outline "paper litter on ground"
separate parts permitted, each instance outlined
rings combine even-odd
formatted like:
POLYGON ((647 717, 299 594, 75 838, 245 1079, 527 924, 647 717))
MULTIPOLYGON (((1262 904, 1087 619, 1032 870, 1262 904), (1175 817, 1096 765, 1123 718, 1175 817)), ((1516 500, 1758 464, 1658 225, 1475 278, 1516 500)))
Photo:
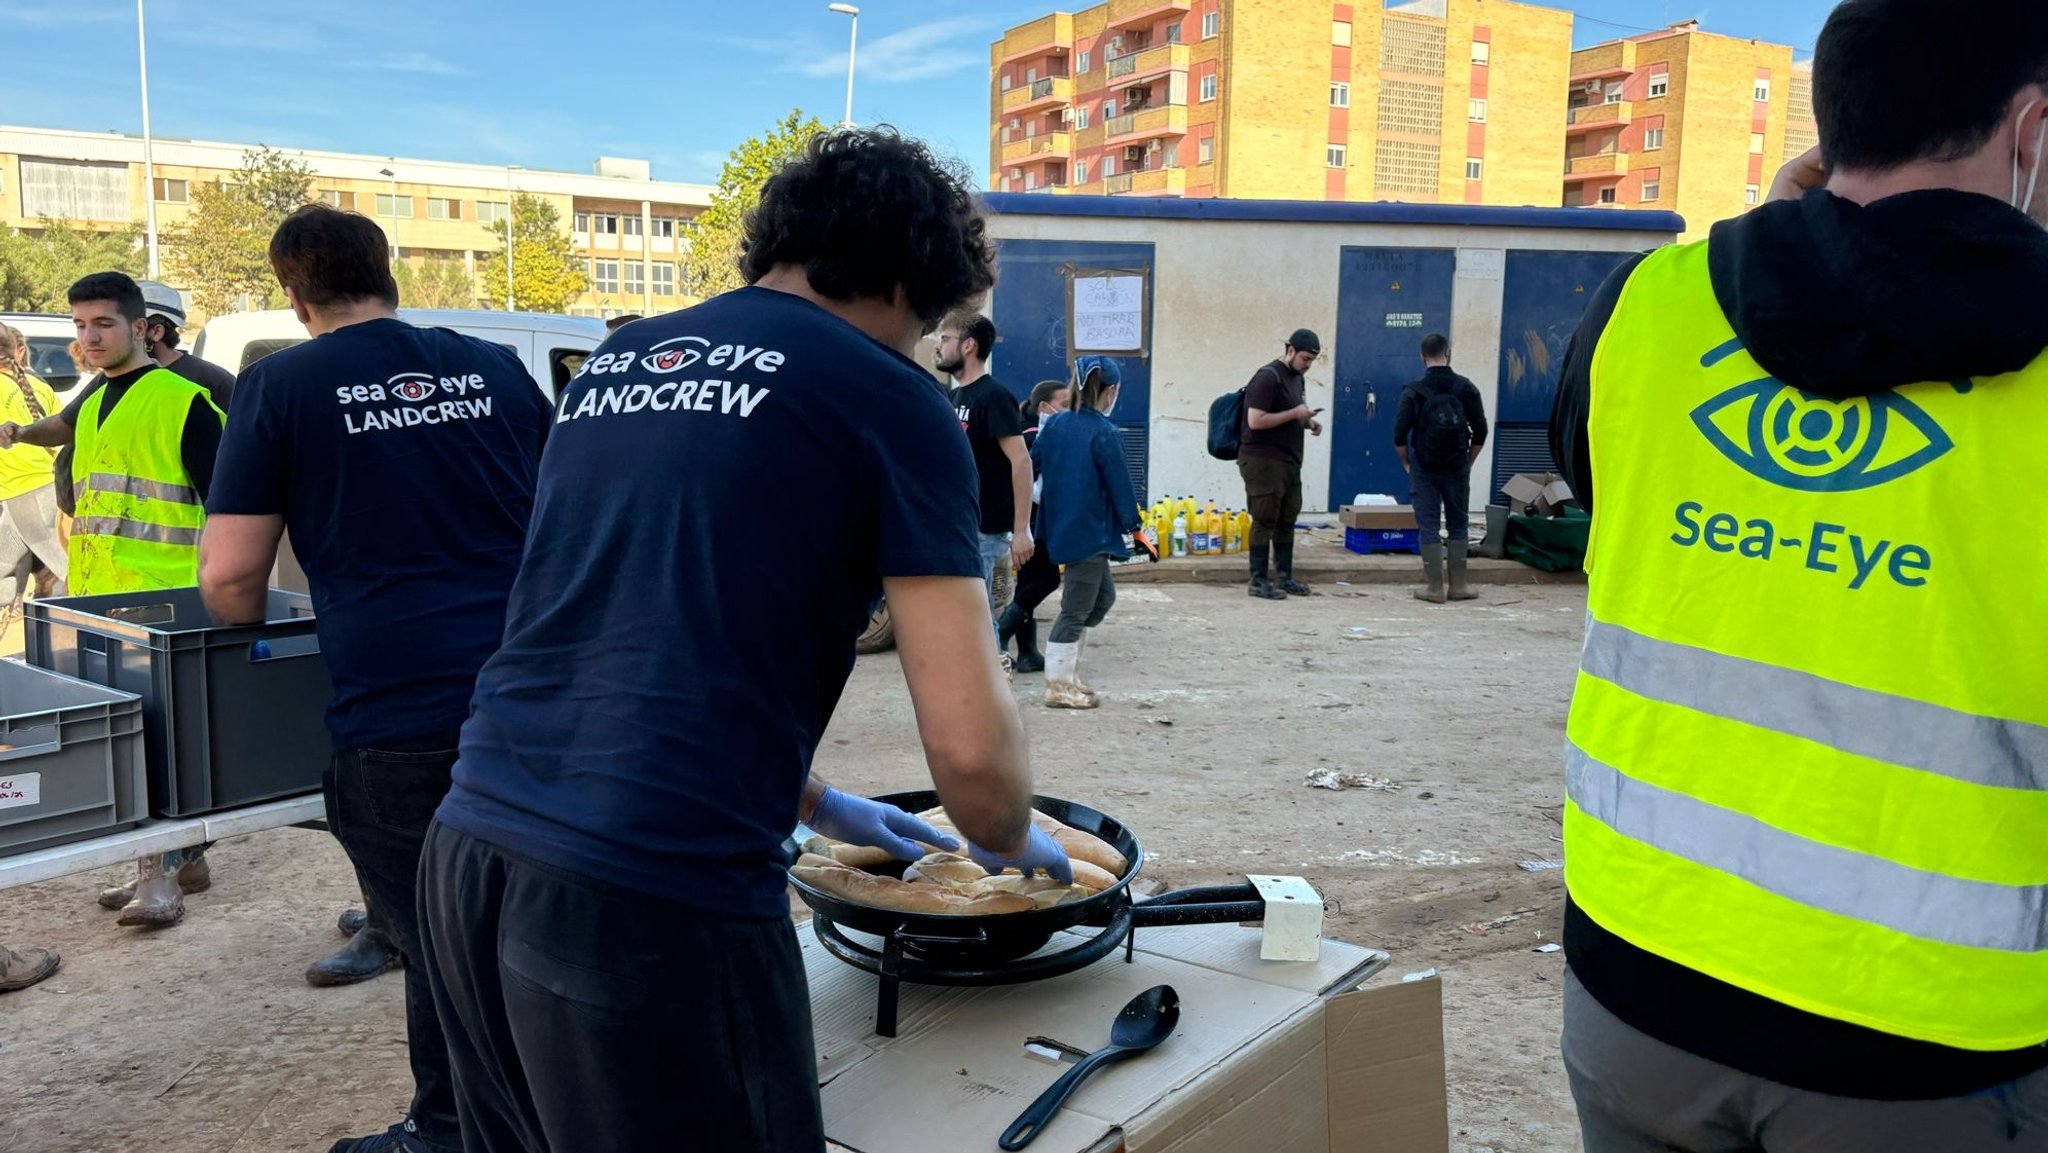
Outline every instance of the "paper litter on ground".
POLYGON ((1346 772, 1333 768, 1320 768, 1309 772, 1303 781, 1308 787, 1332 790, 1350 789, 1355 788, 1382 791, 1394 791, 1400 789, 1400 785, 1392 780, 1361 773, 1346 772))

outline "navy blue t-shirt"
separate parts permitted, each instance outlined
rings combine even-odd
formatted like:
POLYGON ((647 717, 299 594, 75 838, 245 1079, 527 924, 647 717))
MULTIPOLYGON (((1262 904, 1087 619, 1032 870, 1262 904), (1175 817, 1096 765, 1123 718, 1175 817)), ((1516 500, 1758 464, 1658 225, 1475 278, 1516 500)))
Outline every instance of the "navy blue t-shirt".
POLYGON ((799 296, 749 287, 675 314, 635 322, 607 338, 567 388, 544 464, 528 552, 514 588, 504 644, 483 669, 441 822, 478 838, 583 875, 733 917, 787 916, 779 846, 793 828, 814 752, 838 701, 884 577, 979 575, 977 474, 947 398, 916 364, 799 296))
POLYGON ((322 652, 334 686, 326 723, 337 746, 383 748, 454 735, 466 717, 477 672, 501 639, 507 603, 531 516, 539 462, 553 416, 548 401, 522 363, 501 346, 450 331, 380 319, 347 326, 258 360, 238 380, 208 502, 210 515, 283 515, 295 556, 308 578, 322 652))

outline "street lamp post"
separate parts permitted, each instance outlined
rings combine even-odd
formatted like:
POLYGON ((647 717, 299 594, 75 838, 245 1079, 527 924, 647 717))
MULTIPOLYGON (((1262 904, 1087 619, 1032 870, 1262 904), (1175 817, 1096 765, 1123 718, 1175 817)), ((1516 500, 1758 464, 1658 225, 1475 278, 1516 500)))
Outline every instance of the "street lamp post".
POLYGON ((144 165, 146 186, 145 202, 148 275, 153 280, 160 276, 160 265, 153 157, 153 144, 149 108, 149 93, 146 54, 146 36, 144 16, 144 0, 137 0, 138 45, 144 165))
POLYGON ((855 54, 857 43, 857 29, 860 10, 857 6, 845 3, 833 3, 828 6, 830 12, 847 15, 850 19, 849 52, 845 109, 842 127, 853 127, 853 109, 855 54))
POLYGON ((397 203, 395 172, 392 168, 384 168, 379 170, 378 174, 387 178, 390 183, 390 217, 394 222, 392 226, 390 235, 391 257, 393 261, 397 261, 399 254, 399 248, 396 235, 397 203))

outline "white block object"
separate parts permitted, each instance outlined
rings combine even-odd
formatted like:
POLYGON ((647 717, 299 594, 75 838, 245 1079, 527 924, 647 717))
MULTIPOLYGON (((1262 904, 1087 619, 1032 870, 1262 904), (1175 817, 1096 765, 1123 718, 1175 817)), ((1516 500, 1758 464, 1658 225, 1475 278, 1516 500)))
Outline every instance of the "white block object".
POLYGON ((1315 961, 1319 959, 1324 917, 1324 903, 1319 893, 1301 877, 1248 875, 1247 879, 1259 891, 1266 905, 1260 958, 1271 961, 1315 961))

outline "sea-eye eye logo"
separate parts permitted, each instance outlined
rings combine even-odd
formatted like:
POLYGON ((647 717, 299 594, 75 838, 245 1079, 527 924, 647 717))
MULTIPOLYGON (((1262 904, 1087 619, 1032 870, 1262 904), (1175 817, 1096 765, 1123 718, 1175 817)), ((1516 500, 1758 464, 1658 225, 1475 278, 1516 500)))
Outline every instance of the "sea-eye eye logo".
MULTIPOLYGON (((1807 492, 1839 493, 1873 488, 1901 478, 1933 462, 1954 447, 1954 442, 1923 409, 1893 391, 1842 400, 1819 397, 1767 377, 1746 382, 1708 399, 1691 413, 1694 423, 1719 452, 1753 476, 1779 486, 1807 492)), ((1741 347, 1733 341, 1703 356, 1702 367, 1711 367, 1741 347)))

